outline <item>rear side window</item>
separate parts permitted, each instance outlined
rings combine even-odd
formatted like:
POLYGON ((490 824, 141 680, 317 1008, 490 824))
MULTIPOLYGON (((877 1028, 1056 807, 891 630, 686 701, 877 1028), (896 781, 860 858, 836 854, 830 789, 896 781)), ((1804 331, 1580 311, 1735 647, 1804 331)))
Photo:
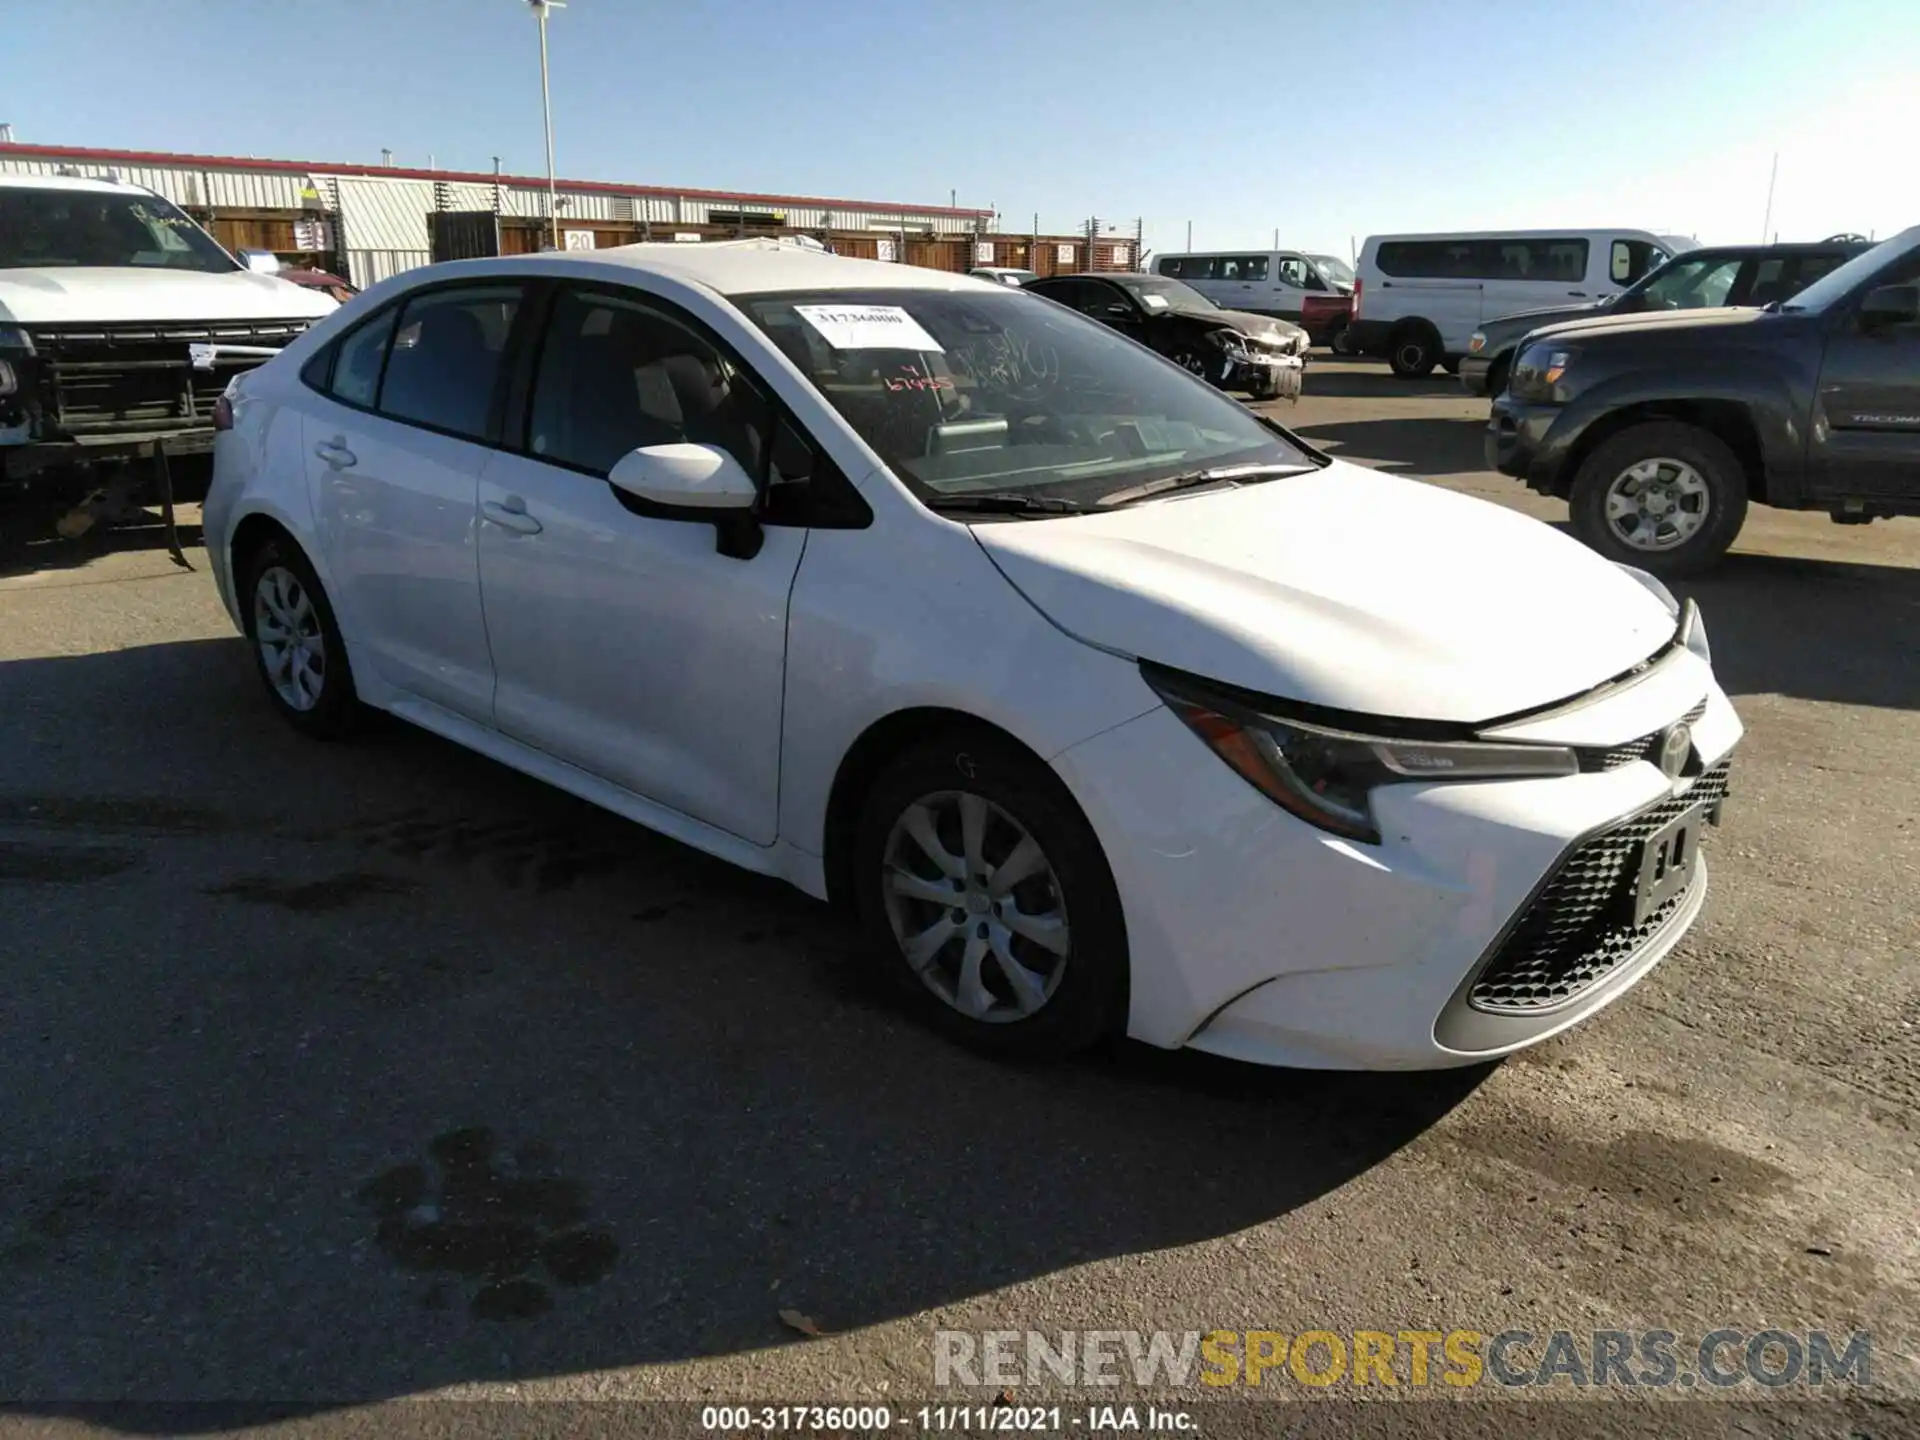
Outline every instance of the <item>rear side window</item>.
POLYGON ((1215 273, 1211 278, 1233 281, 1265 281, 1268 276, 1268 256, 1241 256, 1237 257, 1223 257, 1213 263, 1215 273))
POLYGON ((1157 273, 1178 278, 1184 278, 1187 273, 1185 266, 1187 262, 1185 257, 1164 257, 1158 262, 1156 267, 1157 273))
POLYGON ((377 407, 383 415, 476 440, 486 440, 492 400, 520 296, 519 286, 489 286, 429 291, 406 302, 395 326, 385 370, 377 395, 377 407))
POLYGON ((330 393, 336 399, 348 405, 372 409, 377 394, 381 371, 397 311, 390 307, 347 335, 340 344, 334 365, 330 393))
POLYGON ((1590 245, 1585 238, 1517 238, 1469 239, 1383 242, 1378 248, 1375 261, 1382 273, 1393 277, 1480 280, 1519 280, 1572 283, 1585 279, 1590 245))

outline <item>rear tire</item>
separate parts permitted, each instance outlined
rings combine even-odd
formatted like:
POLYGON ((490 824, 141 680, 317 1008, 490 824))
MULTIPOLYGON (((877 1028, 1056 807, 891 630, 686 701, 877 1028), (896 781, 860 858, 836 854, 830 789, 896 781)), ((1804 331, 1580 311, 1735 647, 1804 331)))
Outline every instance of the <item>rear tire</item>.
POLYGON ((287 722, 310 737, 327 740, 343 738, 358 728, 365 715, 357 696, 346 651, 328 598, 306 555, 288 538, 277 535, 257 547, 237 568, 240 577, 239 602, 255 666, 273 706, 287 722))
POLYGON ((1718 561, 1738 536, 1748 508, 1748 478, 1735 452, 1716 436, 1691 424, 1653 421, 1631 427, 1603 443, 1581 464, 1570 493, 1573 534, 1600 554, 1667 579, 1695 575, 1718 561))
POLYGON ((1342 356, 1350 356, 1356 353, 1350 334, 1348 326, 1343 324, 1332 331, 1328 338, 1327 344, 1334 354, 1342 356))
POLYGON ((1125 925, 1114 880, 1096 836, 1056 774, 1019 748, 990 734, 958 729, 922 741, 884 766, 862 802, 853 841, 854 899, 877 976, 924 1022, 962 1044, 992 1054, 1028 1060, 1061 1060, 1120 1030, 1125 1023, 1129 964, 1125 925))
POLYGON ((1417 379, 1428 376, 1442 357, 1439 336, 1424 321, 1401 325, 1389 336, 1388 357, 1392 372, 1400 378, 1417 379))

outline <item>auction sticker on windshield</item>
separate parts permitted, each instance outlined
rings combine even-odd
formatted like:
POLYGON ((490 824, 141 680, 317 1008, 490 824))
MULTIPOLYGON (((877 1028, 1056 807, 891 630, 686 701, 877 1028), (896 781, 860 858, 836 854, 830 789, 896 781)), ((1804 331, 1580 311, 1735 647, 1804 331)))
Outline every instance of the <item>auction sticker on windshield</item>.
POLYGON ((1164 296, 1147 294, 1141 297, 1143 304, 1150 310, 1161 310, 1169 308, 1169 303, 1164 296))
POLYGON ((886 305, 796 305, 793 309, 835 349, 856 350, 880 349, 944 353, 942 346, 903 307, 886 305))

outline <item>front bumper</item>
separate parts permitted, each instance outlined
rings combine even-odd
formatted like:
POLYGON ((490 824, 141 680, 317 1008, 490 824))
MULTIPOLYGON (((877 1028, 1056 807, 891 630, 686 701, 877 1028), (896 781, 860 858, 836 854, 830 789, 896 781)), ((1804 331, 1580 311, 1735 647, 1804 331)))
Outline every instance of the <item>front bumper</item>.
POLYGON ((1562 495, 1571 476, 1567 474, 1567 462, 1582 425, 1566 406, 1518 401, 1509 391, 1495 397, 1483 442, 1489 468, 1525 481, 1529 487, 1543 494, 1562 495))
MULTIPOLYGON (((1132 957, 1129 1034, 1158 1046, 1186 1046, 1259 1063, 1335 1069, 1428 1069, 1479 1063, 1530 1045, 1581 1021, 1632 987, 1683 935, 1705 900, 1704 864, 1672 910, 1578 991, 1528 1013, 1489 1013, 1473 1004, 1473 986, 1501 942, 1567 858, 1604 831, 1673 797, 1675 785, 1651 762, 1553 779, 1393 786, 1375 794, 1383 844, 1351 844, 1298 822, 1234 774, 1163 708, 1078 745, 1054 760, 1101 839, 1122 895, 1132 957)), ((1705 710, 1693 728, 1697 756, 1707 768, 1727 758, 1742 731, 1738 719, 1703 665, 1688 660, 1677 679, 1707 690, 1705 710)), ((1624 702, 1605 722, 1616 729, 1656 728, 1624 702)), ((1594 716, 1574 712, 1567 723, 1587 726, 1582 743, 1627 741, 1594 731, 1594 716)), ((1690 707, 1669 685, 1656 700, 1674 721, 1690 707)))
POLYGON ((1242 389, 1265 398, 1277 398, 1297 401, 1302 393, 1305 364, 1304 357, 1296 355, 1244 358, 1228 357, 1221 384, 1228 389, 1242 389))
POLYGON ((1463 389, 1470 395, 1478 396, 1488 394, 1488 378, 1492 368, 1492 359, 1479 355, 1469 354, 1461 359, 1459 378, 1463 389))

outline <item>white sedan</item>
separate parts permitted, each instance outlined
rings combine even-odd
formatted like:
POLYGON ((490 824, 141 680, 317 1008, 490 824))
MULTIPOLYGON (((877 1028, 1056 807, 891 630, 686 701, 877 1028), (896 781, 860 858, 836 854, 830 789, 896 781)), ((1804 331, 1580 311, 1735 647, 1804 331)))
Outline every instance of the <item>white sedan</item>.
POLYGON ((414 271, 373 287, 233 385, 223 405, 205 535, 222 596, 280 713, 312 736, 341 735, 364 706, 389 712, 698 848, 849 906, 903 998, 953 1037, 1006 1054, 1059 1056, 1113 1033, 1263 1062, 1344 1069, 1475 1063, 1541 1040, 1614 1001, 1669 951, 1699 913, 1708 885, 1700 832, 1719 815, 1740 723, 1714 679, 1698 611, 1545 525, 1475 499, 1332 460, 1135 343, 1040 296, 955 275, 743 241, 466 261, 414 271))

